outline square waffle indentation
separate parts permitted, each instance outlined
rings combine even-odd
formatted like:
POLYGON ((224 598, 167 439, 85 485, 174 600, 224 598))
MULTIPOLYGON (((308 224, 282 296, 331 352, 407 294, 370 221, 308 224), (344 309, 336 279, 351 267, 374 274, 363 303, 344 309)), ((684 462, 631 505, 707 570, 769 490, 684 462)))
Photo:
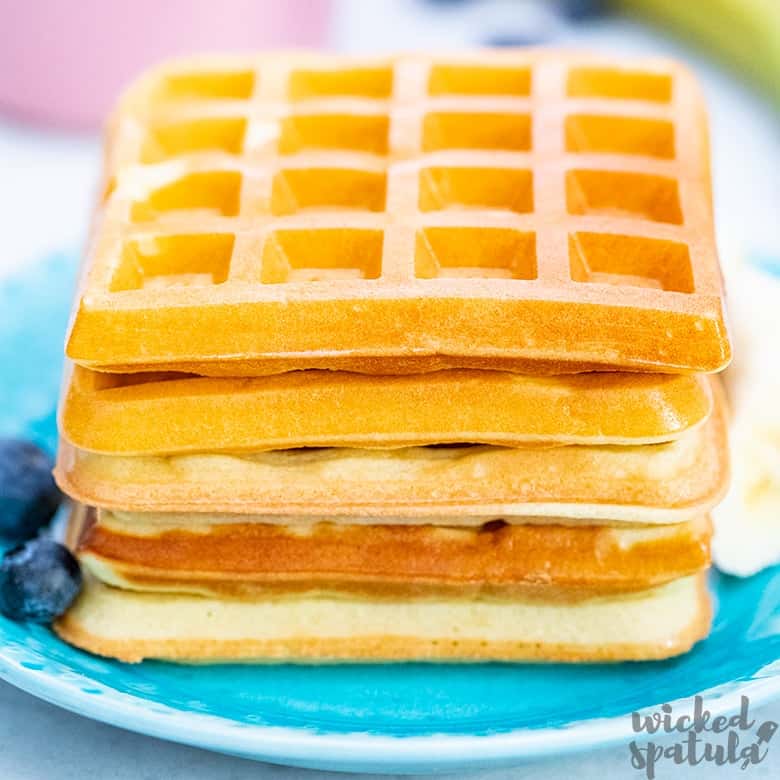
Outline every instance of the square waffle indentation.
POLYGON ((592 114, 574 114, 566 117, 565 124, 566 151, 577 153, 610 153, 647 156, 672 160, 675 156, 675 132, 673 123, 666 120, 592 114))
POLYGON ((531 170, 502 168, 440 167, 422 168, 419 175, 419 209, 424 212, 448 209, 471 208, 500 210, 518 213, 533 212, 533 175, 531 170))
POLYGON ((362 211, 382 212, 385 208, 386 190, 386 174, 382 172, 339 168, 291 168, 280 171, 274 176, 271 199, 271 212, 275 215, 287 215, 310 209, 352 209, 362 211))
POLYGON ((242 177, 238 171, 209 171, 188 174, 150 192, 145 199, 134 201, 131 206, 130 217, 132 221, 139 222, 151 221, 168 212, 184 211, 191 212, 216 213, 225 216, 233 216, 238 215, 242 177))
POLYGON ((277 230, 270 234, 263 249, 261 282, 268 284, 275 284, 289 282, 326 282, 363 279, 376 279, 381 275, 382 259, 383 231, 377 229, 321 228, 323 229, 277 230))
POLYGON ((123 246, 119 264, 108 286, 111 292, 180 286, 196 287, 219 284, 227 279, 235 237, 231 234, 182 234, 178 235, 149 237, 127 241, 123 246))
POLYGON ((341 69, 304 69, 292 71, 288 83, 288 95, 291 100, 332 97, 360 97, 382 99, 390 97, 393 87, 393 69, 388 66, 381 67, 356 67, 341 69))
POLYGON ((531 92, 531 67, 524 67, 463 65, 446 65, 442 64, 431 67, 428 83, 428 94, 432 96, 449 95, 484 95, 529 96, 531 92))
POLYGON ((514 151, 528 151, 531 147, 531 116, 525 113, 447 112, 433 112, 425 115, 423 122, 422 147, 424 152, 451 149, 480 149, 514 151))
POLYGON ((664 223, 682 224, 683 220, 680 204, 678 182, 672 178, 648 174, 619 171, 581 169, 568 171, 566 175, 567 206, 569 213, 579 215, 594 214, 616 216, 633 216, 664 223))
POLYGON ((161 124, 150 128, 141 150, 141 162, 145 164, 157 163, 173 157, 205 151, 221 151, 238 156, 242 152, 247 121, 243 118, 201 118, 161 124))
POLYGON ((160 91, 163 98, 171 100, 226 99, 244 100, 251 97, 255 88, 255 73, 250 70, 236 70, 238 71, 187 72, 171 74, 164 79, 160 91))
POLYGON ((466 278, 535 279, 537 275, 536 242, 534 233, 505 228, 461 228, 429 227, 417 232, 415 253, 415 273, 418 278, 466 278))
POLYGON ((644 238, 638 236, 577 232, 569 236, 569 251, 571 278, 577 282, 646 287, 686 293, 693 293, 693 278, 690 255, 687 245, 669 240, 644 238))
POLYGON ((340 149, 386 155, 388 146, 389 117, 382 114, 293 114, 282 119, 278 147, 279 153, 284 155, 297 153, 309 149, 340 149))
POLYGON ((631 99, 667 103, 671 101, 672 93, 672 77, 667 74, 659 74, 643 71, 604 67, 580 67, 569 70, 566 89, 568 97, 593 97, 613 99, 631 99))

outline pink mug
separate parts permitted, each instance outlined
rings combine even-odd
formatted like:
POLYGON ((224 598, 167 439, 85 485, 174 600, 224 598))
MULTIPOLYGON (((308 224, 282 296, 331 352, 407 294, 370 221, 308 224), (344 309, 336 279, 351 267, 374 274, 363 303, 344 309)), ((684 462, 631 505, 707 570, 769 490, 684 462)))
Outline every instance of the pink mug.
POLYGON ((0 0, 0 111, 47 123, 77 127, 95 127, 100 123, 123 86, 148 65, 174 55, 201 51, 238 50, 299 46, 322 46, 326 39, 331 0, 0 0))

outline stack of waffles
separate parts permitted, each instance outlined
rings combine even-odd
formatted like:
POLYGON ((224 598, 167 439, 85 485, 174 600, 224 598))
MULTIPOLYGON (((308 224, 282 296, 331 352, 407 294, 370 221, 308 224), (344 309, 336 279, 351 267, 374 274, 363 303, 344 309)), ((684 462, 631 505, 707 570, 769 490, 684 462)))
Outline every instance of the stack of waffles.
POLYGON ((712 374, 729 362, 721 282, 713 238, 706 117, 691 75, 668 61, 619 62, 563 52, 504 51, 436 58, 409 55, 374 62, 298 54, 183 60, 150 72, 128 91, 108 129, 104 201, 97 213, 66 347, 71 363, 62 398, 58 483, 76 501, 68 535, 87 575, 83 593, 55 628, 66 640, 91 651, 134 662, 147 657, 179 660, 651 659, 684 652, 709 631, 709 512, 724 490, 727 474, 723 405, 712 374))

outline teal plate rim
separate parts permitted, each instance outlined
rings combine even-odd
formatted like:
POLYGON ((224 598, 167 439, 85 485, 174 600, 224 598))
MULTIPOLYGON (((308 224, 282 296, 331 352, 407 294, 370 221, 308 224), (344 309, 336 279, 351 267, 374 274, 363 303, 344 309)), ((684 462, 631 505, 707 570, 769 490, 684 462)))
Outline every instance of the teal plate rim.
MULTIPOLYGON (((39 664, 0 649, 0 677, 30 694, 71 711, 105 723, 163 739, 238 756, 301 767, 345 771, 437 772, 507 766, 542 757, 560 756, 588 749, 627 742, 634 734, 628 714, 616 717, 589 719, 554 728, 520 729, 498 734, 480 736, 439 734, 400 737, 365 733, 321 733, 305 729, 255 725, 206 714, 186 712, 117 691, 83 675, 66 670, 52 674, 45 664, 39 664)), ((748 696, 753 708, 780 696, 780 659, 759 669, 751 681, 732 681, 700 693, 713 716, 738 711, 742 696, 748 696)), ((692 696, 669 702, 675 710, 684 712, 691 707, 692 696)), ((663 701, 642 709, 657 709, 663 701)))

